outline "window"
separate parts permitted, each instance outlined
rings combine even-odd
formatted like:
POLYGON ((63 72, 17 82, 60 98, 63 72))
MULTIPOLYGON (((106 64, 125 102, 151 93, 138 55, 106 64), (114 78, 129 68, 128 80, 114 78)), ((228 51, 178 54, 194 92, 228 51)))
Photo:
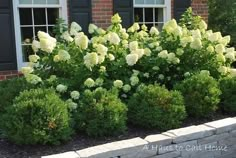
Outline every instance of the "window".
POLYGON ((48 33, 53 36, 53 27, 56 23, 56 19, 60 17, 64 19, 67 19, 67 14, 66 12, 67 8, 66 1, 64 0, 14 0, 14 14, 15 24, 16 36, 17 54, 18 68, 22 67, 28 60, 28 56, 33 53, 31 46, 32 41, 37 38, 37 32, 39 31, 43 31, 48 33))
POLYGON ((171 8, 171 4, 170 0, 134 0, 134 21, 139 23, 140 24, 145 24, 149 29, 153 26, 157 27, 160 31, 165 22, 168 20, 170 20, 171 8))

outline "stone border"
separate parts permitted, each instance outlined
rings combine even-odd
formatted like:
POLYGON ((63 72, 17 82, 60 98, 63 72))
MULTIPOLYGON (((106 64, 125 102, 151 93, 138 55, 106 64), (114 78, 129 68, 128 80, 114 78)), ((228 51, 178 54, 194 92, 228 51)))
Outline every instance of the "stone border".
POLYGON ((131 139, 114 142, 96 146, 76 151, 72 151, 55 155, 45 156, 41 158, 233 158, 236 153, 236 118, 228 118, 220 120, 211 122, 196 126, 191 126, 168 131, 161 134, 150 135, 143 139, 139 137, 131 139))

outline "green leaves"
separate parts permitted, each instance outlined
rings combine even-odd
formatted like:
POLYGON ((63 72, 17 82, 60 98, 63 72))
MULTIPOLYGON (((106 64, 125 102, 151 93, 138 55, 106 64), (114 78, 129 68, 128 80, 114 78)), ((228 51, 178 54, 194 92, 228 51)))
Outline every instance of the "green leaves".
POLYGON ((208 20, 209 24, 209 27, 215 31, 219 31, 223 33, 221 34, 227 35, 231 35, 232 39, 232 40, 231 44, 234 45, 236 44, 236 30, 235 32, 236 24, 236 0, 229 0, 225 1, 219 0, 208 0, 209 10, 209 16, 208 20))
POLYGON ((132 124, 147 128, 156 128, 162 130, 167 130, 173 128, 179 127, 181 125, 182 121, 186 116, 185 108, 183 98, 181 94, 179 92, 175 91, 169 91, 164 87, 162 87, 158 85, 151 85, 145 86, 143 85, 138 88, 136 93, 133 94, 128 102, 128 109, 129 107, 128 114, 129 122, 133 123, 132 124))
POLYGON ((185 102, 186 109, 188 114, 193 117, 208 117, 215 112, 217 108, 220 101, 220 97, 221 91, 219 88, 218 82, 213 77, 209 76, 209 74, 201 72, 201 73, 191 76, 191 77, 184 80, 179 84, 175 85, 175 89, 179 90, 183 94, 185 102))
POLYGON ((12 107, 8 108, 6 112, 3 116, 2 128, 4 133, 8 138, 16 143, 21 144, 58 144, 62 141, 68 140, 72 132, 70 124, 70 113, 69 115, 67 104, 59 98, 59 96, 51 89, 42 89, 33 89, 28 91, 24 91, 17 97, 15 99, 12 107))

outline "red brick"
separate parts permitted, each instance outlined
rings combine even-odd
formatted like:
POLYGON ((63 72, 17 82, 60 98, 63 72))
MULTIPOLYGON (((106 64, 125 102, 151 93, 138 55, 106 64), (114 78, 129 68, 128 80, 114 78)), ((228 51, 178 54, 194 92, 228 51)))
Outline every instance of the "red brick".
POLYGON ((17 74, 13 75, 8 75, 7 74, 6 79, 9 79, 14 78, 20 76, 17 74))
POLYGON ((113 14, 113 0, 93 0, 92 3, 93 3, 92 6, 92 22, 96 24, 98 26, 104 28, 108 27, 110 24, 110 20, 113 14))
POLYGON ((4 76, 0 76, 0 81, 5 80, 7 78, 4 76))
POLYGON ((16 70, 10 70, 8 71, 0 71, 0 81, 3 80, 13 78, 15 77, 22 76, 22 74, 16 70))

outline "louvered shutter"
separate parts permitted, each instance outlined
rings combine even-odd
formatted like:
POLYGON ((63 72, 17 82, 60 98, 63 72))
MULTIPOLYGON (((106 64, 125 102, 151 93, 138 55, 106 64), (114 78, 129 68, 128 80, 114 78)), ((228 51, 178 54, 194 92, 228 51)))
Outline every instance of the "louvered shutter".
POLYGON ((0 3, 0 22, 1 20, 0 29, 0 71, 7 70, 15 70, 17 69, 16 56, 15 42, 14 27, 13 13, 12 2, 11 0, 1 0, 0 3))
POLYGON ((70 9, 69 7, 70 13, 70 22, 72 22, 74 21, 78 23, 82 27, 83 31, 83 32, 87 33, 88 31, 88 27, 92 20, 91 13, 92 15, 91 4, 91 0, 70 0, 70 5, 69 3, 70 9))
POLYGON ((174 0, 174 18, 178 21, 181 17, 181 16, 187 9, 188 8, 191 6, 191 0, 174 0))
POLYGON ((120 15, 122 19, 122 23, 123 27, 127 27, 126 28, 130 27, 133 23, 133 0, 113 0, 114 14, 116 13, 120 13, 118 14, 120 15))

